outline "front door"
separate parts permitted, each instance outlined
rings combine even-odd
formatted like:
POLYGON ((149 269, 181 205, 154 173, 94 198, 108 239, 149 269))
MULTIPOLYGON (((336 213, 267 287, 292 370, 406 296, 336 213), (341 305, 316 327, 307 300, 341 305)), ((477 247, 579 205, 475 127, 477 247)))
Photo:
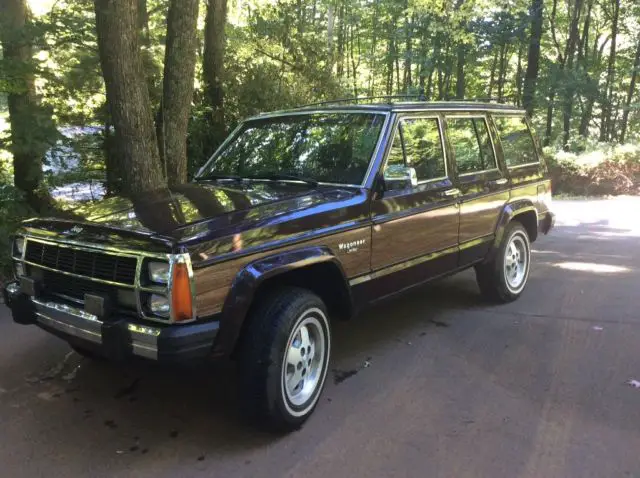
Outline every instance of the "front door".
POLYGON ((494 237, 500 212, 509 198, 509 182, 497 165, 495 149, 489 133, 487 119, 483 116, 452 116, 446 116, 446 135, 454 157, 458 178, 458 186, 462 193, 462 200, 460 206, 460 228, 459 232, 460 260, 459 265, 463 266, 484 258, 488 252, 494 237))
POLYGON ((399 120, 391 147, 384 168, 403 166, 413 168, 417 181, 403 185, 396 189, 387 189, 381 197, 372 201, 372 217, 373 223, 371 264, 373 277, 390 276, 385 280, 375 282, 386 284, 377 291, 382 295, 400 290, 453 269, 457 266, 458 219, 459 213, 458 207, 459 193, 449 176, 449 167, 445 156, 441 120, 437 116, 427 117, 406 117, 399 120))

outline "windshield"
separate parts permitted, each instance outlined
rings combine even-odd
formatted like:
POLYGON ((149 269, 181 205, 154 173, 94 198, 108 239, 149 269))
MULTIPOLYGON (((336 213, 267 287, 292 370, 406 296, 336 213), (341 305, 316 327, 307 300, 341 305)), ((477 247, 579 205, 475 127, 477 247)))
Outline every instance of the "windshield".
POLYGON ((286 176, 323 182, 360 185, 364 179, 385 119, 385 115, 365 113, 328 113, 324 114, 296 115, 252 120, 245 123, 221 152, 204 167, 197 178, 218 177, 235 177, 250 178, 286 176))

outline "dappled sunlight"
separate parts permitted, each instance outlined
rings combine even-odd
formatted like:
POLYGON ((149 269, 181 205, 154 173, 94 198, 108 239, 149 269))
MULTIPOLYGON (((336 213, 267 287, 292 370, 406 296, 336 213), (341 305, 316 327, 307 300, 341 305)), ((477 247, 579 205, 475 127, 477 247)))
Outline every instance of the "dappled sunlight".
POLYGON ((532 250, 532 253, 537 254, 542 254, 549 255, 554 254, 558 254, 560 253, 556 251, 540 250, 532 250))
POLYGON ((627 267, 608 264, 593 263, 587 262, 559 262, 551 264, 555 267, 567 270, 585 272, 589 272, 599 274, 615 274, 631 272, 631 269, 627 267))

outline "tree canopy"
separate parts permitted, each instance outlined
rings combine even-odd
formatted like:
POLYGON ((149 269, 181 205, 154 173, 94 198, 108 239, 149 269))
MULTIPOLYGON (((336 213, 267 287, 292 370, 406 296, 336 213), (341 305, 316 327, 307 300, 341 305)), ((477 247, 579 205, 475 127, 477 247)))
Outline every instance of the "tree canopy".
POLYGON ((490 98, 527 107, 545 144, 577 151, 588 141, 616 142, 637 141, 640 134, 640 4, 634 0, 402 0, 159 0, 0 0, 3 55, 0 64, 0 147, 12 154, 0 153, 0 159, 15 173, 14 184, 28 193, 38 189, 40 164, 46 160, 46 146, 60 142, 56 129, 48 126, 98 126, 97 147, 90 156, 96 169, 104 169, 109 189, 130 191, 183 181, 202 165, 240 119, 259 112, 335 98, 408 94, 435 100, 490 98), (32 181, 19 180, 26 170, 32 181))

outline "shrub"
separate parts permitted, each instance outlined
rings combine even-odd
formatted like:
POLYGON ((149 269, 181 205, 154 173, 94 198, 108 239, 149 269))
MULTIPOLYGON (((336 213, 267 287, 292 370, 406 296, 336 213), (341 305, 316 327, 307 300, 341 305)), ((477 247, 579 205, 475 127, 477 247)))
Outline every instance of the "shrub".
POLYGON ((559 151, 547 151, 547 159, 551 172, 554 193, 585 196, 602 195, 640 194, 640 145, 599 145, 591 151, 576 154, 559 151))

